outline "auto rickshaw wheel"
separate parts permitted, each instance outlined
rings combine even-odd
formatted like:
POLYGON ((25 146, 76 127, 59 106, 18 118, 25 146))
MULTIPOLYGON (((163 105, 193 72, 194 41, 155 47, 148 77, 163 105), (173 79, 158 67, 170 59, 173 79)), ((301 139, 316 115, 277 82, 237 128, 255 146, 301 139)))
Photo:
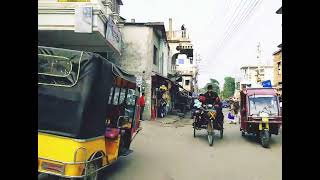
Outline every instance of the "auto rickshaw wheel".
POLYGON ((194 117, 193 120, 194 120, 193 123, 193 127, 194 133, 193 134, 195 139, 196 135, 196 117, 194 117))
MULTIPOLYGON (((83 175, 86 171, 86 174, 90 174, 92 172, 93 172, 102 167, 102 159, 99 159, 94 162, 90 163, 87 164, 86 170, 84 170, 83 175)), ((88 175, 87 178, 84 179, 88 180, 100 180, 102 179, 102 175, 101 171, 103 170, 100 170, 96 172, 91 174, 91 175, 88 175)), ((96 156, 97 158, 100 156, 96 156)), ((93 160, 95 158, 94 156, 93 160)))
POLYGON ((245 136, 245 132, 243 131, 241 131, 241 135, 244 137, 245 136))
POLYGON ((220 139, 223 139, 223 129, 221 129, 220 132, 220 139))
POLYGON ((212 146, 213 145, 213 141, 214 137, 213 139, 213 133, 209 133, 208 131, 208 136, 209 146, 212 146))
POLYGON ((196 129, 194 125, 193 130, 194 128, 194 133, 193 134, 195 139, 196 135, 195 132, 196 134, 196 129))
MULTIPOLYGON (((86 170, 87 174, 89 174, 93 172, 97 169, 98 169, 97 165, 94 163, 90 163, 87 165, 87 169, 86 170)), ((87 176, 87 180, 98 180, 98 172, 96 172, 92 174, 87 176)))
POLYGON ((261 130, 260 140, 261 138, 261 143, 264 148, 268 148, 269 147, 270 137, 270 132, 267 130, 263 130, 262 132, 261 130))
POLYGON ((212 146, 213 144, 214 139, 214 135, 213 122, 209 123, 211 124, 211 127, 208 127, 208 136, 209 146, 212 146))

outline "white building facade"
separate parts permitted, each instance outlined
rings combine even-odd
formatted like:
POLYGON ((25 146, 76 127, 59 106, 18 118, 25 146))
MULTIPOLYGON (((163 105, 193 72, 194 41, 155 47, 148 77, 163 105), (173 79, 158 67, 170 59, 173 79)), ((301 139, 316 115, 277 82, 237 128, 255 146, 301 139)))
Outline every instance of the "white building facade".
POLYGON ((154 87, 154 78, 157 77, 162 78, 166 78, 168 73, 168 65, 170 58, 170 51, 165 32, 165 28, 163 22, 145 23, 125 22, 121 30, 123 38, 123 42, 122 55, 120 61, 120 66, 129 72, 138 76, 142 77, 143 81, 143 91, 145 92, 145 96, 146 104, 143 116, 144 119, 150 119, 152 112, 152 108, 154 108, 155 104, 153 97, 155 94, 155 89, 159 87, 154 87))
POLYGON ((194 86, 196 83, 196 78, 195 78, 198 72, 197 66, 196 66, 194 62, 184 54, 179 54, 177 59, 176 60, 176 72, 181 75, 182 78, 180 83, 179 81, 179 83, 183 88, 190 92, 194 91, 194 86))
POLYGON ((116 63, 119 59, 121 55, 122 37, 119 29, 117 25, 120 19, 120 6, 123 5, 122 0, 73 0, 72 2, 68 2, 68 0, 38 0, 38 45, 55 47, 87 51, 98 53, 107 58, 107 59, 116 63))
POLYGON ((171 75, 181 77, 179 84, 185 89, 191 92, 198 90, 197 82, 198 73, 198 69, 196 65, 196 61, 193 58, 193 45, 190 38, 187 30, 184 25, 181 26, 181 30, 172 30, 172 20, 173 19, 169 18, 169 31, 166 32, 167 34, 169 45, 170 46, 171 62, 168 68, 169 69, 168 73, 171 75))
MULTIPOLYGON (((240 89, 241 89, 241 85, 246 84, 255 84, 259 83, 258 80, 258 66, 244 66, 240 68, 241 73, 239 78, 238 81, 240 85, 240 89)), ((270 80, 273 85, 274 78, 273 77, 273 66, 261 66, 260 70, 259 75, 262 81, 270 80)))

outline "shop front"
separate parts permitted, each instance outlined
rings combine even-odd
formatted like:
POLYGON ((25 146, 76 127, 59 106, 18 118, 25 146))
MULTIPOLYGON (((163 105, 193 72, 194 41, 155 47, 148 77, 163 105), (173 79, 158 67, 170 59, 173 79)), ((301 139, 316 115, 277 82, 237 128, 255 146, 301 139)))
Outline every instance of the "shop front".
POLYGON ((151 94, 151 118, 153 119, 157 119, 157 117, 162 116, 161 112, 164 112, 164 116, 165 115, 171 112, 174 106, 174 101, 173 103, 175 91, 175 86, 174 82, 169 79, 158 74, 154 73, 152 77, 151 94))

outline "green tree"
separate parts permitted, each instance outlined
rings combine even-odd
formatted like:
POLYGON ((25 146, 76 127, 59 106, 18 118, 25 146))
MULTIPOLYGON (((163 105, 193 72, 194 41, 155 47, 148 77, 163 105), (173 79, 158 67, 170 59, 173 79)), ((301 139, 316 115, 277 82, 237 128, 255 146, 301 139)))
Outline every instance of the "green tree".
POLYGON ((224 83, 223 90, 221 94, 223 98, 228 98, 234 95, 235 89, 235 79, 231 77, 225 77, 224 80, 225 82, 224 83))
POLYGON ((218 93, 219 95, 220 91, 219 82, 215 79, 210 79, 210 82, 206 84, 206 85, 202 90, 202 92, 206 92, 207 90, 208 85, 212 85, 213 89, 213 91, 218 93))

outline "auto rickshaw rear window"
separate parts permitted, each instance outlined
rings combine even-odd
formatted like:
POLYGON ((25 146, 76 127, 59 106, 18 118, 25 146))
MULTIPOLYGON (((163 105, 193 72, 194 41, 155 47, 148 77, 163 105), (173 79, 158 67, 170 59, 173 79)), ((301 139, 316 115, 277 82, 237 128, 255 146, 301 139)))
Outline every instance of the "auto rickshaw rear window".
POLYGON ((49 76, 66 77, 71 74, 72 68, 72 64, 69 58, 64 57, 60 56, 54 56, 50 55, 38 54, 38 74, 48 75, 49 76))
POLYGON ((70 87, 76 84, 78 77, 78 71, 79 67, 75 66, 69 58, 62 56, 51 55, 45 54, 38 54, 38 83, 41 84, 48 85, 61 86, 70 87))

